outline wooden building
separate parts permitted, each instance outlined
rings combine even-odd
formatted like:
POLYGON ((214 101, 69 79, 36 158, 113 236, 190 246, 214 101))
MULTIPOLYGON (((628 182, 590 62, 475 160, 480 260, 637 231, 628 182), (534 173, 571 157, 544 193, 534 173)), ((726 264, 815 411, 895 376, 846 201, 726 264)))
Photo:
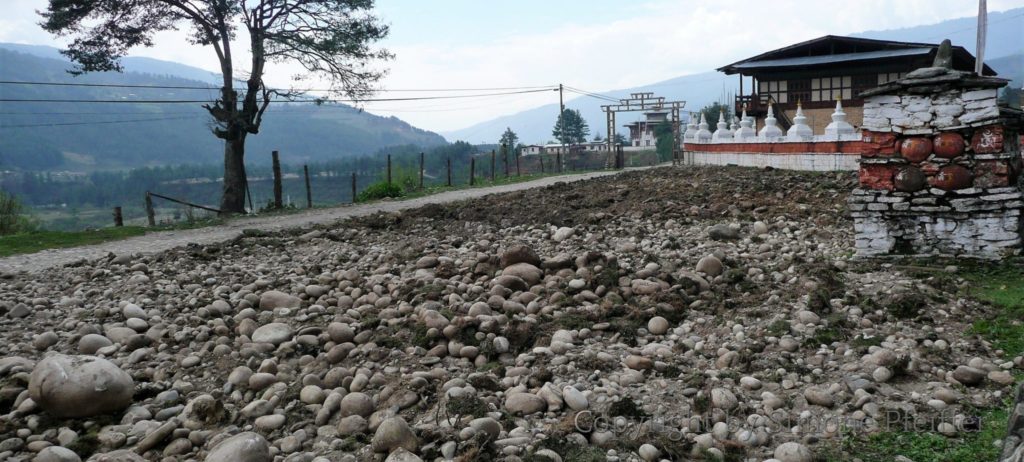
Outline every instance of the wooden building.
MULTIPOLYGON (((789 128, 799 101, 814 133, 821 133, 831 120, 837 99, 841 99, 850 123, 859 128, 863 119, 863 101, 860 97, 861 92, 900 78, 912 70, 930 66, 934 59, 938 44, 900 42, 829 35, 764 53, 722 67, 717 70, 728 75, 739 74, 741 90, 735 100, 736 113, 740 114, 745 106, 748 115, 754 118, 757 130, 763 126, 769 103, 774 105, 774 113, 784 131, 789 128)), ((964 47, 953 46, 953 65, 956 70, 974 71, 975 59, 964 47)), ((985 65, 985 75, 997 75, 992 69, 985 65)))

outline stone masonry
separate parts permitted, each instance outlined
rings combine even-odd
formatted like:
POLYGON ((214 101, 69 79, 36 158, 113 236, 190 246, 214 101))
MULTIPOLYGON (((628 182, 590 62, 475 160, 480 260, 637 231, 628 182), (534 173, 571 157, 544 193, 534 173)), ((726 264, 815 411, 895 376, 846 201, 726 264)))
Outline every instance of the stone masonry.
POLYGON ((1003 448, 999 462, 1024 462, 1024 383, 1018 387, 1015 406, 1009 419, 1007 435, 1003 442, 1003 448))
POLYGON ((1020 179, 1022 167, 1019 135, 1022 117, 1020 112, 997 105, 997 91, 1008 81, 937 67, 915 70, 903 79, 863 93, 865 114, 859 168, 860 187, 850 197, 849 204, 855 224, 857 254, 863 256, 908 255, 995 258, 1018 252, 1021 245, 1024 203, 1020 179))

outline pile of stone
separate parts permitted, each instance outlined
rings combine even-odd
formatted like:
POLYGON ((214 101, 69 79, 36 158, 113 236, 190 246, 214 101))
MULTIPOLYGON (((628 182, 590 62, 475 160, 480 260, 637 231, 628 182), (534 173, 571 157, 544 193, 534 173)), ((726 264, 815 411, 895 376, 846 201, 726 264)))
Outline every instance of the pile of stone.
POLYGON ((15 462, 201 462, 300 462, 497 460, 509 462, 575 460, 640 461, 719 459, 807 462, 830 455, 848 461, 839 442, 852 431, 864 436, 900 415, 909 422, 942 422, 933 432, 953 438, 968 430, 976 409, 1001 405, 1024 364, 968 332, 971 322, 992 309, 962 297, 955 273, 924 280, 879 264, 862 264, 851 259, 851 222, 831 206, 846 200, 839 177, 776 171, 665 169, 620 176, 628 191, 606 179, 531 192, 537 206, 508 210, 515 197, 497 196, 452 207, 433 206, 400 214, 384 214, 326 227, 244 237, 221 245, 188 247, 154 255, 122 255, 34 274, 0 277, 0 460, 15 462))

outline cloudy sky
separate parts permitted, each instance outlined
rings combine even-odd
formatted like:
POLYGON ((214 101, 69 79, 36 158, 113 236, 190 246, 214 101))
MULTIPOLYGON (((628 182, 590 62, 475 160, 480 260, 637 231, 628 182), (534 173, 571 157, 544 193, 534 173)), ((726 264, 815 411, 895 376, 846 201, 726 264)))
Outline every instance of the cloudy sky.
MULTIPOLYGON (((977 14, 977 0, 650 0, 646 1, 600 0, 377 0, 377 13, 391 28, 391 36, 382 44, 396 54, 382 87, 390 89, 426 89, 540 86, 561 83, 596 92, 631 87, 707 70, 767 50, 827 34, 838 35, 927 24, 977 14)), ((557 101, 557 92, 478 99, 417 102, 373 103, 364 106, 369 112, 397 116, 423 128, 439 131, 458 129, 484 120, 557 101)), ((5 8, 0 21, 0 41, 58 46, 64 43, 38 28, 36 10, 45 8, 48 0, 3 0, 5 8)), ((156 37, 156 47, 135 49, 130 54, 175 61, 210 70, 218 69, 213 51, 185 44, 180 32, 165 32, 156 37)), ((267 80, 273 85, 287 86, 293 70, 280 67, 269 70, 267 80)), ((988 0, 989 12, 1001 11, 1024 6, 1024 0, 988 0)))

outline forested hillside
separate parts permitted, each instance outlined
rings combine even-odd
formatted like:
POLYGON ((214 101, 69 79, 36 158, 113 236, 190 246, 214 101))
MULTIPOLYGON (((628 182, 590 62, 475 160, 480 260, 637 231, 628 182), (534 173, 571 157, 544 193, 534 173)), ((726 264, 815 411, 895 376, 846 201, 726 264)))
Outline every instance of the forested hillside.
MULTIPOLYGON (((223 145, 210 133, 210 118, 199 103, 180 104, 60 103, 0 101, 0 170, 59 170, 90 171, 192 163, 210 164, 221 162, 223 145)), ((280 150, 285 163, 317 162, 336 158, 369 154, 385 147, 410 144, 428 147, 447 143, 440 135, 414 127, 394 117, 382 117, 366 113, 347 105, 282 103, 273 105, 268 111, 261 133, 249 138, 247 159, 253 164, 268 163, 270 150, 280 150)), ((8 50, 0 43, 0 81, 49 82, 159 86, 209 86, 209 83, 172 76, 133 72, 88 74, 77 78, 68 74, 69 62, 8 50)), ((215 97, 212 90, 158 89, 0 84, 0 100, 206 100, 215 97)))

